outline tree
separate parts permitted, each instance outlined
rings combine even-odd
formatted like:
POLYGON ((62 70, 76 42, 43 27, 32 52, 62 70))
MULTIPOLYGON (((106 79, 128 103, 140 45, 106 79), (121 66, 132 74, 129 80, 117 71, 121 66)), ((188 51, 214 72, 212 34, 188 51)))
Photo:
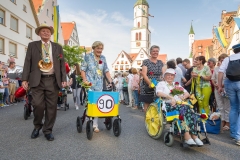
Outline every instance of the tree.
POLYGON ((85 51, 85 49, 83 49, 78 46, 73 46, 73 47, 66 45, 64 45, 63 48, 64 56, 65 60, 69 65, 71 68, 74 64, 82 62, 83 60, 83 54, 85 51))

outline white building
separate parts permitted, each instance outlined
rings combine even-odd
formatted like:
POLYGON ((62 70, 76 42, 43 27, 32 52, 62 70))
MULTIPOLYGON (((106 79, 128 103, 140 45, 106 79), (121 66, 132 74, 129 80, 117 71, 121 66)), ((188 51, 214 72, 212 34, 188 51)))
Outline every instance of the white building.
POLYGON ((61 23, 63 35, 64 41, 64 45, 75 46, 80 46, 78 35, 76 24, 74 21, 72 22, 63 22, 61 23))
MULTIPOLYGON (((227 50, 227 54, 230 55, 235 53, 232 51, 232 46, 233 46, 240 43, 240 31, 238 26, 235 22, 235 24, 233 32, 232 38, 227 50)), ((237 12, 236 17, 239 17, 240 19, 240 7, 238 7, 238 11, 237 12)))
POLYGON ((131 53, 138 53, 141 48, 143 48, 148 54, 151 43, 150 44, 151 37, 151 33, 149 29, 149 5, 147 1, 145 0, 137 0, 137 1, 134 6, 134 26, 131 31, 131 53))
MULTIPOLYGON (((53 7, 58 5, 57 2, 57 0, 32 0, 34 5, 35 10, 37 14, 40 24, 47 24, 49 26, 53 26, 54 28, 54 11, 53 7)), ((62 44, 63 46, 64 42, 63 35, 61 25, 61 21, 59 16, 59 21, 58 38, 58 43, 62 44)), ((54 37, 52 35, 51 40, 54 41, 54 37)))
POLYGON ((32 0, 1 0, 0 7, 0 60, 6 63, 7 63, 7 61, 10 57, 14 57, 17 66, 23 66, 26 53, 27 47, 29 43, 30 42, 38 39, 38 37, 35 33, 35 28, 39 27, 39 22, 33 5, 32 0))
MULTIPOLYGON (((151 33, 148 27, 149 25, 149 5, 147 1, 145 0, 137 0, 137 1, 134 6, 134 26, 132 30, 131 31, 131 53, 126 53, 125 51, 121 51, 118 55, 118 56, 112 65, 112 75, 113 75, 119 72, 128 72, 129 69, 133 67, 134 68, 140 69, 142 65, 143 60, 147 59, 151 56, 149 54, 149 50, 151 43, 151 33)), ((158 59, 163 61, 163 63, 166 63, 167 59, 167 54, 159 54, 158 59)))

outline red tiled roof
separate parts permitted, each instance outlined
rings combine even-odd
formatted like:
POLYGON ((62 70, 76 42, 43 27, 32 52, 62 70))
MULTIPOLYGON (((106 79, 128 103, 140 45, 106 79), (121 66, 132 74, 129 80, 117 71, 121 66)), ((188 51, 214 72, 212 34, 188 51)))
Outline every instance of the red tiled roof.
POLYGON ((129 54, 129 55, 132 61, 134 61, 136 58, 138 54, 139 53, 133 53, 129 54))
POLYGON ((65 41, 68 41, 69 40, 73 30, 75 26, 75 22, 63 22, 61 23, 62 29, 63 37, 65 41))
POLYGON ((167 54, 159 54, 157 59, 160 60, 165 64, 167 61, 167 54))
POLYGON ((33 2, 36 13, 38 13, 38 10, 40 6, 41 8, 43 1, 44 0, 32 0, 32 2, 33 2))

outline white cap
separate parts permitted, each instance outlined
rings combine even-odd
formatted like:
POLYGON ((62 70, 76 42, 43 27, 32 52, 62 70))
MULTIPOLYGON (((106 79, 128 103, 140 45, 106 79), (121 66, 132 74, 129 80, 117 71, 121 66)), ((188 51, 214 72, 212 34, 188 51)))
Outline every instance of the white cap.
POLYGON ((166 70, 164 74, 164 77, 166 73, 174 74, 175 76, 176 73, 174 69, 170 68, 166 70))

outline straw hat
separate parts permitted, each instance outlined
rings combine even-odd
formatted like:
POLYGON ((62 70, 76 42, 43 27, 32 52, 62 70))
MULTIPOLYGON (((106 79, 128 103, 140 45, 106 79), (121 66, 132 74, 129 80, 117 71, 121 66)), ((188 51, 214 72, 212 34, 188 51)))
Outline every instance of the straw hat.
POLYGON ((38 35, 39 35, 39 31, 43 28, 48 28, 51 32, 51 36, 54 32, 54 30, 52 26, 48 26, 45 24, 41 24, 40 26, 35 29, 35 33, 38 35))

